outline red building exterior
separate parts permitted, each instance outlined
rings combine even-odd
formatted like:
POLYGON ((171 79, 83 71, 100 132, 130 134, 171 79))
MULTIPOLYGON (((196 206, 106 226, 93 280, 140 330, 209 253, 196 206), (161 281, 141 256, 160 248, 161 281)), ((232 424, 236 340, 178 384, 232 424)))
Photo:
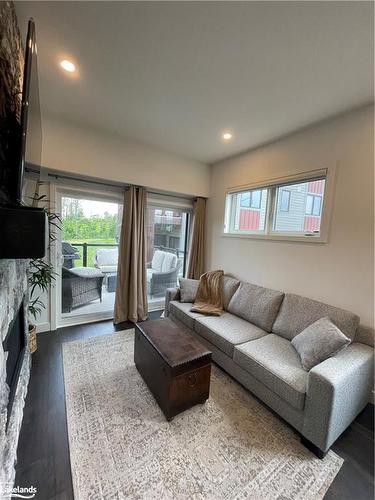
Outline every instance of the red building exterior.
MULTIPOLYGON (((239 214, 239 230, 247 231, 258 230, 259 228, 260 215, 261 209, 249 208, 240 207, 239 214)), ((310 232, 319 231, 321 218, 321 213, 318 215, 310 215, 305 212, 304 217, 303 231, 310 232)), ((325 181, 323 180, 309 182, 307 187, 306 200, 309 195, 323 196, 325 181)))
MULTIPOLYGON (((305 215, 304 222, 304 231, 308 232, 319 231, 320 228, 321 214, 319 216, 311 215, 305 215)), ((323 179, 318 181, 308 182, 308 187, 307 194, 314 194, 323 196, 324 190, 324 186, 325 182, 323 179)))

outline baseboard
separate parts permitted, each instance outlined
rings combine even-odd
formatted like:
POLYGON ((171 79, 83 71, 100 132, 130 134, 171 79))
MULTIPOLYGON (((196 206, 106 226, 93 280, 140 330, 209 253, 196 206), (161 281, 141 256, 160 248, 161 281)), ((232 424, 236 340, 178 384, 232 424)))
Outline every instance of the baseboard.
POLYGON ((49 322, 44 322, 46 323, 41 323, 36 325, 36 332, 39 333, 46 332, 51 330, 51 326, 49 322))

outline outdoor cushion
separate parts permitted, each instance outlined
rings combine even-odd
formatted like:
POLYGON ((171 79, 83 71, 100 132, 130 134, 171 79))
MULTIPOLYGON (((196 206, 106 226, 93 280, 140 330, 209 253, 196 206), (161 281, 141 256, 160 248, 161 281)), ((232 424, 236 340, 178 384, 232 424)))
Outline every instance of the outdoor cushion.
POLYGON ((195 331, 217 347, 231 358, 233 355, 234 346, 248 341, 257 339, 265 335, 269 335, 265 331, 250 323, 227 312, 223 312, 221 316, 200 316, 195 320, 194 327, 195 331))
POLYGON ((118 266, 116 265, 100 265, 99 268, 101 272, 106 273, 113 273, 117 272, 118 268, 118 266))
POLYGON ((242 282, 232 298, 227 309, 231 313, 252 323, 266 331, 270 332, 277 315, 279 309, 285 293, 251 284, 242 282))
POLYGON ((282 304, 278 315, 272 329, 272 332, 285 338, 291 340, 297 335, 314 322, 323 317, 327 317, 348 337, 353 340, 359 324, 359 317, 351 312, 328 305, 308 298, 293 294, 287 293, 282 304))
POLYGON ((304 406, 305 396, 308 379, 308 373, 303 368, 298 354, 292 345, 291 342, 279 336, 273 334, 269 334, 259 339, 235 347, 233 359, 241 367, 286 401, 297 410, 302 410, 304 406))
POLYGON ((180 301, 183 302, 187 302, 191 303, 195 301, 195 299, 197 292, 199 284, 199 280, 190 279, 186 278, 180 278, 179 280, 180 292, 180 301))
POLYGON ((174 254, 169 252, 165 252, 165 256, 162 264, 161 271, 164 272, 168 272, 176 268, 177 262, 177 256, 174 254))
POLYGON ((97 250, 94 258, 95 262, 99 267, 108 266, 116 266, 117 268, 118 258, 118 248, 112 248, 110 249, 101 249, 97 250))
POLYGON ((332 356, 333 356, 350 343, 350 339, 343 334, 328 318, 321 318, 293 338, 292 344, 300 356, 303 368, 308 371, 318 364, 332 356))
POLYGON ((229 304, 231 299, 238 288, 240 284, 240 281, 236 279, 229 276, 224 276, 223 281, 223 306, 224 310, 227 310, 229 304))
POLYGON ((160 251, 161 250, 156 250, 153 256, 151 267, 152 269, 158 272, 162 272, 162 267, 166 252, 160 251))
POLYGON ((90 278, 103 277, 102 271, 96 268, 86 267, 77 267, 75 268, 69 269, 69 273, 72 275, 75 275, 79 277, 90 278))
POLYGON ((182 303, 178 301, 171 301, 169 304, 169 310, 171 315, 175 316, 178 320, 182 322, 187 326, 192 329, 194 329, 194 319, 202 316, 198 313, 191 312, 190 310, 194 305, 191 303, 182 303))

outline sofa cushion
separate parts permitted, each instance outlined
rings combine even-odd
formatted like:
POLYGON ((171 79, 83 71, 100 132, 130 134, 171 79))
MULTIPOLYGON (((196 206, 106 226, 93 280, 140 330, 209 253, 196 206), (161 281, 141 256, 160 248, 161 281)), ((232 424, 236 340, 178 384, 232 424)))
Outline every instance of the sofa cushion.
POLYGON ((285 293, 247 283, 241 283, 239 287, 233 296, 228 306, 227 311, 252 323, 270 333, 273 324, 275 320, 285 293))
POLYGON ((186 278, 181 278, 179 279, 180 291, 180 298, 181 302, 193 303, 195 300, 199 284, 199 280, 190 279, 186 278))
POLYGON ((236 279, 229 276, 224 276, 223 281, 223 306, 224 310, 227 310, 229 304, 231 299, 238 288, 240 284, 240 281, 236 279))
POLYGON ((195 321, 194 326, 194 330, 229 356, 232 357, 233 355, 234 346, 248 341, 256 339, 268 334, 263 330, 252 324, 227 312, 223 312, 222 316, 207 316, 203 317, 200 315, 195 321))
POLYGON ((162 272, 162 267, 164 260, 166 252, 160 251, 161 250, 156 250, 153 256, 151 266, 152 269, 158 272, 162 272))
POLYGON ((177 262, 177 256, 174 254, 169 252, 165 252, 165 256, 162 264, 161 271, 164 272, 168 272, 176 268, 177 262))
POLYGON ((282 304, 278 315, 272 329, 272 332, 285 338, 291 340, 297 335, 310 325, 319 319, 325 317, 329 318, 346 336, 353 340, 359 324, 359 317, 351 312, 328 305, 308 298, 293 294, 287 293, 282 304))
POLYGON ((235 347, 233 359, 236 363, 275 393, 286 401, 297 410, 302 410, 304 406, 305 396, 308 379, 308 374, 303 368, 298 354, 289 341, 279 336, 273 334, 269 334, 259 339, 235 347))
POLYGON ((323 361, 336 354, 350 343, 350 339, 343 334, 340 329, 335 326, 328 318, 321 318, 309 326, 304 330, 293 338, 292 343, 293 346, 299 354, 303 368, 308 371, 323 361))
POLYGON ((193 307, 193 303, 182 303, 178 301, 171 301, 169 304, 169 308, 170 314, 183 323, 191 329, 194 329, 194 321, 196 317, 201 317, 201 314, 192 312, 189 310, 193 307))

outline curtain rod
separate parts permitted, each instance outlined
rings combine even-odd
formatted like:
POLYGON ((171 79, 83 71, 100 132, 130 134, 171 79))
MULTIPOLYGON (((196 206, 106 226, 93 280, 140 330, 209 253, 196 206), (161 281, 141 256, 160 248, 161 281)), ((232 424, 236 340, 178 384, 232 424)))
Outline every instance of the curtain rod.
MULTIPOLYGON (((56 173, 47 172, 48 177, 51 177, 57 179, 61 179, 73 181, 83 182, 91 184, 101 185, 114 188, 129 187, 134 184, 121 183, 113 184, 99 180, 98 181, 82 178, 73 177, 56 173)), ((176 198, 193 199, 197 198, 194 196, 185 196, 176 194, 176 195, 151 191, 146 188, 146 193, 152 194, 169 197, 176 198)), ((26 166, 24 171, 33 173, 40 174, 40 169, 36 168, 36 169, 29 166, 26 166)))

